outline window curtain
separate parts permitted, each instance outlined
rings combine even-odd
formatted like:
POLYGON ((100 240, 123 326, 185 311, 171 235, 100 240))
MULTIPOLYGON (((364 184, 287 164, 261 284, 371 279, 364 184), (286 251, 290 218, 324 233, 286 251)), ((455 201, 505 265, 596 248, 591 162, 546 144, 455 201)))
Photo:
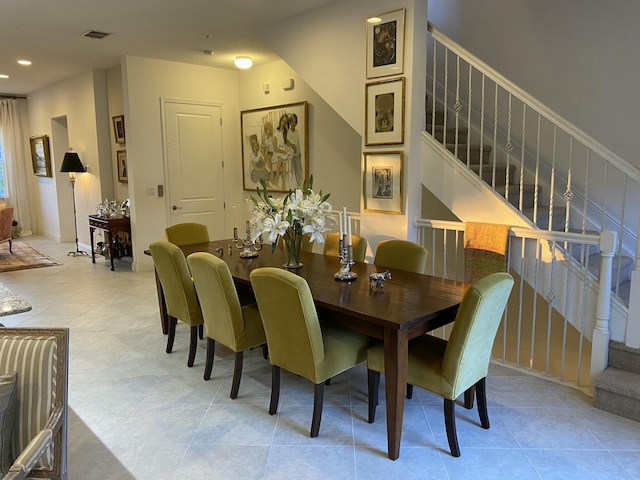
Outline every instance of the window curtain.
POLYGON ((14 219, 17 220, 23 235, 31 234, 31 224, 26 165, 27 154, 25 147, 19 104, 17 99, 1 99, 0 104, 0 134, 2 139, 5 177, 5 190, 6 202, 14 208, 14 219))

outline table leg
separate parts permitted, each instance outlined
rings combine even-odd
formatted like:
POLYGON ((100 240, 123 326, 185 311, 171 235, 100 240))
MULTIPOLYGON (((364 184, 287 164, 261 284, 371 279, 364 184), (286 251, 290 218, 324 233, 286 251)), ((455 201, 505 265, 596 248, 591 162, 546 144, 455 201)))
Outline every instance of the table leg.
POLYGON ((385 388, 387 413, 388 457, 393 460, 399 458, 403 418, 405 386, 406 382, 406 374, 408 362, 408 336, 406 330, 386 329, 384 337, 385 388))
POLYGON ((92 263, 95 263, 95 253, 93 245, 94 245, 94 232, 95 228, 90 226, 89 228, 90 230, 90 243, 91 247, 92 263))
POLYGON ((161 325, 163 334, 168 334, 169 328, 168 329, 169 321, 169 317, 167 312, 165 300, 162 286, 158 277, 157 272, 155 272, 155 276, 160 317, 161 325))
POLYGON ((107 243, 107 247, 109 252, 110 262, 110 270, 114 272, 114 254, 111 236, 111 232, 107 230, 105 232, 105 240, 107 243))

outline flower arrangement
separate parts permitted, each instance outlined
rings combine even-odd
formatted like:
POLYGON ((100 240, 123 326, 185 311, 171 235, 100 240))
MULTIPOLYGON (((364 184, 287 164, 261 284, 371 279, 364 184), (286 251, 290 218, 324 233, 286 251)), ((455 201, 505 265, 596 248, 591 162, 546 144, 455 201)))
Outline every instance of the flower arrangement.
POLYGON ((302 189, 297 189, 280 198, 272 198, 264 181, 260 180, 260 187, 257 187, 257 198, 252 195, 251 199, 255 207, 252 222, 252 229, 254 242, 260 235, 267 235, 267 241, 272 244, 272 253, 276 249, 279 237, 283 238, 287 250, 288 262, 285 266, 296 268, 301 265, 299 261, 299 253, 302 240, 305 235, 309 235, 309 242, 324 243, 323 233, 328 230, 325 226, 327 219, 335 221, 332 211, 332 206, 327 200, 331 194, 323 195, 321 190, 318 194, 312 190, 313 176, 305 180, 302 189))

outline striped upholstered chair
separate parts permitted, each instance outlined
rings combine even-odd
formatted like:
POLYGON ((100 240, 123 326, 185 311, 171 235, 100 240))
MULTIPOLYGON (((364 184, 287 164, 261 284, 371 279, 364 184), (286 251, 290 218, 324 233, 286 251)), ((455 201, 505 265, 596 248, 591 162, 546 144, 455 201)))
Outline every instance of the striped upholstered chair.
POLYGON ((68 403, 67 399, 68 373, 68 328, 0 328, 0 428, 0 474, 5 475, 4 480, 31 478, 67 479, 67 417, 68 403))

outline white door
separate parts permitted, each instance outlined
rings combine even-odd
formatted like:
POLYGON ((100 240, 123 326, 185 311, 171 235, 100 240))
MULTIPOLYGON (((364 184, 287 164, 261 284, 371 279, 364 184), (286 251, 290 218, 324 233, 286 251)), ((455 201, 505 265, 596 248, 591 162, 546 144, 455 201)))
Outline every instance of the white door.
POLYGON ((225 238, 224 194, 221 122, 221 106, 185 103, 167 101, 164 103, 167 164, 166 191, 168 203, 170 224, 190 222, 207 224, 211 240, 225 238))

